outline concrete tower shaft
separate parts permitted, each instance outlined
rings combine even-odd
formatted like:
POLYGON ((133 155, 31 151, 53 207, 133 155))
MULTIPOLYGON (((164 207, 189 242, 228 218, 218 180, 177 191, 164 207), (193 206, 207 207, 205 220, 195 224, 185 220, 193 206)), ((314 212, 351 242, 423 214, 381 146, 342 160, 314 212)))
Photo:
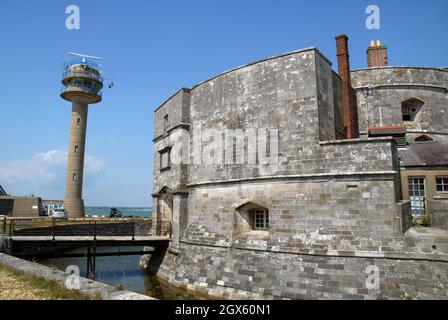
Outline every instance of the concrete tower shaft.
POLYGON ((66 182, 66 189, 64 205, 71 217, 85 216, 84 207, 84 203, 82 198, 83 178, 83 172, 85 153, 86 130, 87 126, 88 110, 88 104, 81 102, 73 102, 72 111, 70 135, 70 139, 68 149, 67 175, 66 182))
POLYGON ((61 92, 61 97, 66 100, 72 102, 72 110, 70 134, 70 139, 68 149, 68 155, 66 185, 66 189, 64 202, 64 206, 68 213, 69 217, 81 217, 85 216, 84 203, 82 196, 84 163, 86 140, 86 135, 88 112, 88 105, 102 101, 101 90, 103 86, 103 82, 99 68, 95 63, 84 57, 67 64, 63 77, 62 83, 65 89, 61 92))

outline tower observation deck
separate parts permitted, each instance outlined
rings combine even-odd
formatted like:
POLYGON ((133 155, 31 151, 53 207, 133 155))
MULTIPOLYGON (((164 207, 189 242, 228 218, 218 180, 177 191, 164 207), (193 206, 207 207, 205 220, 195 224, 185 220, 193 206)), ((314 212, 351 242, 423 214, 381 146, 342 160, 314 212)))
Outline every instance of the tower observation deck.
POLYGON ((74 59, 65 63, 64 72, 62 78, 62 83, 64 87, 60 95, 65 100, 72 102, 72 110, 70 136, 68 151, 68 156, 66 186, 66 191, 64 201, 64 206, 68 213, 68 217, 82 217, 85 215, 84 208, 84 202, 82 197, 83 175, 88 109, 88 105, 98 103, 102 101, 102 96, 103 80, 100 66, 96 63, 100 58, 77 54, 69 53, 69 56, 74 59))

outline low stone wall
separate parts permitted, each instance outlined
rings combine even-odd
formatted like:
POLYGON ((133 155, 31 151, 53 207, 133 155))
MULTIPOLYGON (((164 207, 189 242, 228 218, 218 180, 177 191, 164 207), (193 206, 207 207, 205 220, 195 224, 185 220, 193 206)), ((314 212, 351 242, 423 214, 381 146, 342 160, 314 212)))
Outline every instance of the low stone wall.
MULTIPOLYGON (((66 286, 66 283, 68 275, 62 271, 51 268, 1 253, 0 254, 0 264, 1 264, 13 270, 19 271, 29 275, 31 275, 55 281, 62 286, 66 286)), ((101 297, 102 300, 154 300, 153 298, 133 292, 124 290, 119 290, 109 285, 102 283, 93 281, 86 278, 80 277, 80 288, 78 291, 95 299, 101 297)))
MULTIPOLYGON (((97 223, 96 228, 96 236, 132 236, 133 229, 134 227, 135 236, 147 236, 152 227, 152 220, 147 221, 127 222, 97 223)), ((95 228, 94 224, 84 223, 82 224, 76 224, 56 225, 54 229, 55 236, 85 236, 89 235, 93 236, 95 232, 95 228)), ((15 236, 48 236, 53 234, 53 227, 36 227, 34 228, 27 228, 13 231, 15 236)))
POLYGON ((429 201, 429 205, 431 214, 431 226, 435 228, 439 228, 441 229, 448 230, 448 200, 432 200, 434 201, 429 201))
POLYGON ((366 251, 339 253, 339 256, 323 252, 319 254, 308 254, 277 252, 230 247, 216 247, 182 243, 177 250, 168 250, 163 263, 158 272, 158 276, 176 286, 217 298, 240 299, 442 299, 448 299, 448 259, 446 255, 436 254, 409 254, 401 253, 389 254, 377 251, 367 252, 366 251), (378 271, 378 288, 369 287, 372 273, 378 271))

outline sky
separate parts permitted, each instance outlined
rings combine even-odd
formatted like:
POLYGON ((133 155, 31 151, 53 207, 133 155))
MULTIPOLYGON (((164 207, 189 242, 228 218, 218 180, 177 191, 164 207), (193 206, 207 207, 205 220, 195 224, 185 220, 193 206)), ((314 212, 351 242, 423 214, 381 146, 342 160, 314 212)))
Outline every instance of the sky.
POLYGON ((99 0, 27 0, 0 0, 0 183, 10 195, 37 195, 46 199, 64 199, 66 152, 68 146, 71 105, 59 97, 63 67, 67 52, 73 51, 102 57, 103 76, 114 81, 114 87, 103 89, 103 102, 89 107, 83 196, 87 206, 151 206, 153 147, 153 110, 181 87, 190 87, 226 70, 257 60, 293 50, 314 46, 333 62, 337 70, 334 37, 342 33, 348 34, 352 69, 366 67, 365 52, 371 40, 381 40, 388 48, 390 65, 439 67, 448 66, 448 18, 448 0, 404 1, 392 0, 384 1, 342 0, 338 1, 262 0, 181 0, 177 1, 145 0, 111 1, 99 0), (74 4, 80 8, 80 30, 66 29, 66 7, 74 4), (366 29, 367 5, 376 5, 380 10, 380 30, 366 29))

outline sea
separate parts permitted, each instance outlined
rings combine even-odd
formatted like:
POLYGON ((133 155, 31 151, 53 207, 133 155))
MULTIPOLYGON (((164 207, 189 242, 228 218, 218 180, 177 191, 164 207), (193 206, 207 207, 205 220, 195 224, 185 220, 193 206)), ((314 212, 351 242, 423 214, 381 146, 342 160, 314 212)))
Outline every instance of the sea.
MULTIPOLYGON (((143 217, 151 217, 152 215, 152 210, 151 208, 139 207, 115 207, 124 215, 122 216, 143 217)), ((85 207, 85 211, 87 216, 109 216, 111 208, 112 207, 99 207, 94 206, 90 207, 85 207)))
MULTIPOLYGON (((139 267, 140 256, 135 255, 131 256, 118 256, 96 257, 96 281, 106 283, 115 287, 119 286, 125 289, 150 296, 157 299, 168 300, 193 300, 204 299, 170 285, 157 278, 157 276, 151 275, 139 267)), ((87 276, 87 261, 85 257, 56 258, 48 258, 39 260, 39 263, 50 267, 54 267, 62 271, 66 271, 68 267, 76 266, 79 270, 82 277, 87 276)), ((151 208, 116 207, 123 213, 123 216, 144 217, 151 217, 152 213, 151 208)), ((86 207, 85 210, 87 216, 109 216, 111 207, 86 207)), ((119 249, 112 247, 99 247, 96 252, 110 252, 119 249)), ((140 251, 144 248, 136 246, 136 247, 119 248, 123 251, 140 251)), ((80 248, 69 252, 72 253, 81 253, 87 249, 80 248)))

